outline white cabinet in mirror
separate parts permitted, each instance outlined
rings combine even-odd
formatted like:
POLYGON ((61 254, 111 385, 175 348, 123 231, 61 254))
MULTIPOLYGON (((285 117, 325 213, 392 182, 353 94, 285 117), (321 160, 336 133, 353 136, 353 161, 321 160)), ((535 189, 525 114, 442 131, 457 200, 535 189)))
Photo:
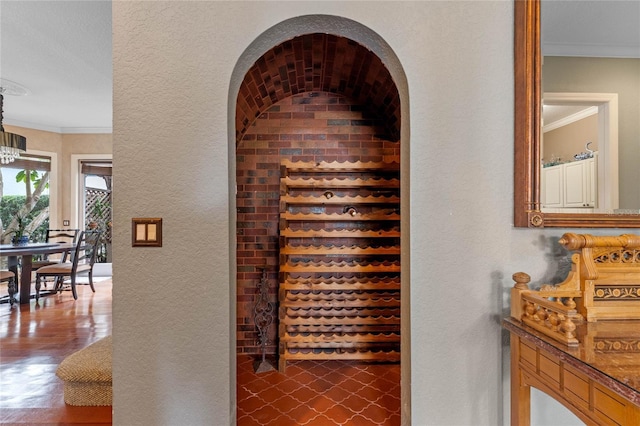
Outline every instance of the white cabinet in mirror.
POLYGON ((592 158, 585 159, 542 168, 542 212, 553 212, 576 213, 594 210, 598 205, 597 163, 598 154, 597 151, 592 158))

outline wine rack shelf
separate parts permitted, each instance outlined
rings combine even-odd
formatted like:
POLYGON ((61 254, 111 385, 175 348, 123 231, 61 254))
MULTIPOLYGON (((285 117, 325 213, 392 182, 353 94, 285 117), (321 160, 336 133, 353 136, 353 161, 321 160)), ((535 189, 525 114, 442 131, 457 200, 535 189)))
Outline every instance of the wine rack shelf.
POLYGON ((400 230, 400 184, 398 163, 374 162, 333 163, 295 162, 284 160, 281 165, 280 205, 279 330, 279 370, 284 371, 289 360, 323 360, 330 359, 390 362, 398 362, 400 358, 400 273, 401 269, 400 230))

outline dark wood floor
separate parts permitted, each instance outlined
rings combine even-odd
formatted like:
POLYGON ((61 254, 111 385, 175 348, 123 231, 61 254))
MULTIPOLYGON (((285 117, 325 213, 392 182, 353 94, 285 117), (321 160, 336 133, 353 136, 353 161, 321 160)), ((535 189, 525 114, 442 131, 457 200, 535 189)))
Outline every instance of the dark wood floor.
MULTIPOLYGON (((0 424, 61 425, 93 425, 112 424, 112 407, 76 407, 64 405, 63 396, 63 384, 55 374, 57 366, 68 355, 111 333, 112 327, 112 281, 95 282, 96 293, 92 293, 88 285, 78 285, 78 300, 74 301, 70 291, 41 298, 38 304, 33 299, 29 304, 19 305, 0 304, 0 424)), ((0 292, 6 295, 6 286, 2 286, 0 292)))

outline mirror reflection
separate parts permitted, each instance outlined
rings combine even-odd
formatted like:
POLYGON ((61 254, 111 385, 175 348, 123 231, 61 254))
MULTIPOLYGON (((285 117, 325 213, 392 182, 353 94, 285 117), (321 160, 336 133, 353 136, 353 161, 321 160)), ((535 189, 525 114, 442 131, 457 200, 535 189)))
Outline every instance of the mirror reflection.
POLYGON ((540 187, 542 211, 560 213, 640 213, 640 80, 640 1, 579 1, 543 0, 541 4, 542 84, 541 174, 540 187))

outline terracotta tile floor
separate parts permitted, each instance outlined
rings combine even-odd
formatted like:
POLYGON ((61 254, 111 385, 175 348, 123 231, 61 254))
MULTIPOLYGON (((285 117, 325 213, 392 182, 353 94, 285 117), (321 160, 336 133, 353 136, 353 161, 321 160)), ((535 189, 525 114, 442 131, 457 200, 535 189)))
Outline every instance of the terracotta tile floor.
POLYGON ((258 374, 254 373, 253 362, 254 358, 242 354, 238 358, 237 395, 238 402, 237 419, 238 426, 264 426, 268 425, 287 426, 328 426, 347 425, 351 426, 380 425, 400 425, 400 364, 366 364, 349 361, 304 361, 288 362, 285 375, 274 370, 258 374))

